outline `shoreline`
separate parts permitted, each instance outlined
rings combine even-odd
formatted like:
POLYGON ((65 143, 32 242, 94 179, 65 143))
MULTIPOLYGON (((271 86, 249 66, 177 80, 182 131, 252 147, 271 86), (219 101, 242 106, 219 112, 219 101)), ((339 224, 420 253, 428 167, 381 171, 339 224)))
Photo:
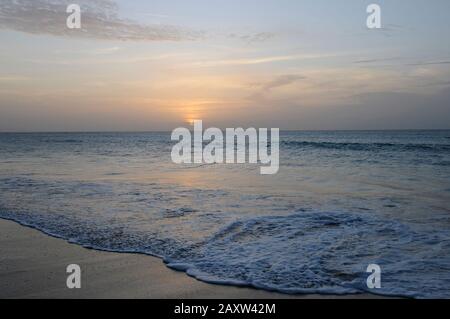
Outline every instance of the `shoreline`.
POLYGON ((168 268, 160 258, 142 254, 111 252, 85 248, 79 245, 70 243, 64 239, 53 237, 33 228, 22 225, 14 221, 4 219, 0 219, 0 298, 49 298, 53 299, 66 298, 131 298, 210 299, 352 299, 356 298, 370 299, 387 298, 382 296, 369 294, 343 295, 290 295, 247 287, 240 287, 205 283, 189 276, 185 273, 168 268), (67 275, 66 267, 70 264, 78 264, 81 268, 81 289, 67 289, 66 284, 67 275))

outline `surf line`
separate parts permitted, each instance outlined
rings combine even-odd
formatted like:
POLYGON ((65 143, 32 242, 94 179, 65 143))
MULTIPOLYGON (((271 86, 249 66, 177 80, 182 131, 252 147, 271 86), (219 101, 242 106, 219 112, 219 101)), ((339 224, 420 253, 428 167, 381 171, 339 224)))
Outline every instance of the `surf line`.
POLYGON ((269 132, 267 128, 249 128, 245 130, 242 128, 225 128, 225 150, 224 147, 224 135, 221 129, 212 127, 203 131, 203 125, 202 120, 193 120, 193 142, 191 131, 187 128, 180 127, 173 130, 171 136, 171 141, 179 141, 172 148, 171 157, 173 162, 177 164, 204 164, 220 164, 224 163, 229 164, 245 164, 248 156, 248 163, 255 164, 260 163, 266 165, 259 168, 262 175, 269 175, 276 174, 279 170, 279 128, 270 128, 270 144, 269 141, 269 132), (204 148, 204 142, 209 142, 204 148))

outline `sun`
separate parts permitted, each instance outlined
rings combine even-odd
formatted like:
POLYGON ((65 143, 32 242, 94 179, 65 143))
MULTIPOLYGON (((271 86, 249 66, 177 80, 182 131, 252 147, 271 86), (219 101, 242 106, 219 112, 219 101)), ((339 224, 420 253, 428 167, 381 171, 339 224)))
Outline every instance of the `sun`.
POLYGON ((185 120, 185 121, 188 125, 193 126, 195 121, 198 119, 192 118, 188 118, 186 119, 185 120))
POLYGON ((205 111, 205 107, 202 105, 202 101, 183 101, 183 103, 180 103, 180 111, 183 115, 184 121, 187 125, 193 126, 195 121, 202 119, 202 115, 203 116, 205 111))

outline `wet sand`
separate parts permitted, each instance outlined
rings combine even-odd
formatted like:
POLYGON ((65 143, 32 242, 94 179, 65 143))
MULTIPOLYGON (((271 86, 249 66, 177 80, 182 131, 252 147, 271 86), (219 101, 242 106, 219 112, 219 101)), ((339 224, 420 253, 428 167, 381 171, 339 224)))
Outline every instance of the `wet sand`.
POLYGON ((184 273, 168 269, 160 259, 146 255, 122 253, 105 252, 84 248, 61 239, 51 237, 34 229, 22 226, 14 222, 0 219, 0 298, 180 298, 184 299, 199 298, 232 298, 241 299, 282 298, 381 298, 374 295, 366 294, 346 296, 300 295, 293 296, 249 288, 215 285, 202 282, 188 276, 184 273), (68 289, 66 285, 67 274, 66 267, 70 264, 79 264, 82 272, 81 281, 82 289, 68 289))

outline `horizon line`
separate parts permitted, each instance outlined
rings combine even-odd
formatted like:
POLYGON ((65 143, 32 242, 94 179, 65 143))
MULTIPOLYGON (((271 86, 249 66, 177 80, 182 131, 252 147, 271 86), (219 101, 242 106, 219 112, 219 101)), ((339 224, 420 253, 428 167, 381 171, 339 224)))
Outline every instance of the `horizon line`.
MULTIPOLYGON (((87 130, 85 131, 0 131, 0 134, 94 134, 117 133, 171 133, 173 130, 126 130, 108 131, 110 130, 94 131, 87 130)), ((399 131, 397 132, 406 131, 450 131, 450 128, 411 128, 409 129, 280 129, 280 132, 376 132, 399 131)), ((218 129, 224 130, 222 127, 218 129)))

